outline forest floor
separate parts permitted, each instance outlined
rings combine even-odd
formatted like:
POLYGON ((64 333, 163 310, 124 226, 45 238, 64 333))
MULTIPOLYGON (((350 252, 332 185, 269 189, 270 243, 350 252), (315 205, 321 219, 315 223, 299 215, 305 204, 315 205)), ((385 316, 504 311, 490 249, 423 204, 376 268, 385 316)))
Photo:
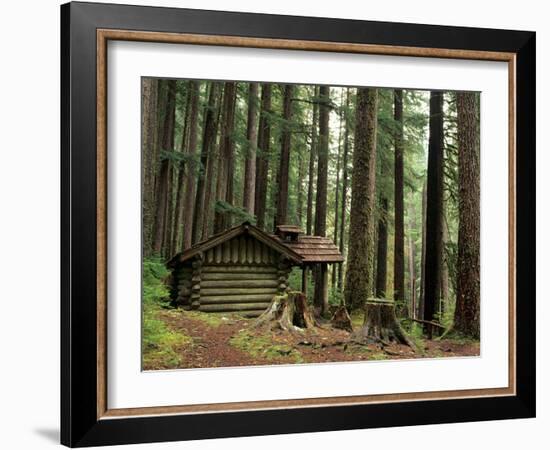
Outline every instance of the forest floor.
MULTIPOLYGON (((263 332, 252 327, 254 319, 247 319, 235 314, 222 315, 177 309, 159 309, 155 311, 156 319, 164 323, 171 337, 155 348, 144 347, 143 370, 151 370, 285 364, 404 359, 479 356, 479 342, 454 339, 429 340, 410 334, 418 348, 416 352, 404 345, 394 344, 384 346, 377 344, 362 345, 350 342, 348 332, 334 329, 327 324, 318 328, 313 332, 293 333, 279 332, 263 332)), ((352 316, 354 328, 360 327, 362 320, 362 313, 352 316)))

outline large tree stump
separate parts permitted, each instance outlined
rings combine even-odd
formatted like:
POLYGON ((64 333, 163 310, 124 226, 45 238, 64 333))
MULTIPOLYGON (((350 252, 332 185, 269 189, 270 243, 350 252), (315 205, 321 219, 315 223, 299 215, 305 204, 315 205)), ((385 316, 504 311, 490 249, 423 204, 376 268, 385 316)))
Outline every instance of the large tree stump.
POLYGON ((300 292, 290 292, 283 295, 274 296, 268 308, 254 322, 253 327, 262 328, 270 331, 279 330, 290 332, 301 331, 305 329, 313 329, 318 326, 311 311, 308 306, 306 296, 300 292))
POLYGON ((352 340, 359 341, 365 343, 379 343, 386 344, 392 342, 403 344, 415 349, 415 345, 409 338, 397 320, 395 313, 395 304, 393 300, 379 299, 368 299, 365 305, 365 317, 363 325, 360 330, 354 333, 352 340))

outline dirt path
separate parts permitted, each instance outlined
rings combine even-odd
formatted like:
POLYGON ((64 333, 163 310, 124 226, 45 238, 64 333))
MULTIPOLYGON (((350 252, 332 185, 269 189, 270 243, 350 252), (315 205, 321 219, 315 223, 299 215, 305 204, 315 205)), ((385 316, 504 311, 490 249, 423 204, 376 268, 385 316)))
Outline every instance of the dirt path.
POLYGON ((348 342, 350 333, 325 326, 313 333, 276 333, 262 334, 250 326, 252 321, 235 315, 223 316, 201 313, 191 313, 179 310, 167 310, 159 313, 159 317, 171 330, 191 337, 193 342, 176 348, 181 361, 178 367, 183 368, 226 367, 299 363, 310 363, 402 359, 423 358, 434 358, 458 356, 479 356, 479 343, 462 343, 448 340, 438 341, 423 341, 419 352, 415 352, 407 346, 396 344, 382 346, 378 344, 361 345, 348 342))

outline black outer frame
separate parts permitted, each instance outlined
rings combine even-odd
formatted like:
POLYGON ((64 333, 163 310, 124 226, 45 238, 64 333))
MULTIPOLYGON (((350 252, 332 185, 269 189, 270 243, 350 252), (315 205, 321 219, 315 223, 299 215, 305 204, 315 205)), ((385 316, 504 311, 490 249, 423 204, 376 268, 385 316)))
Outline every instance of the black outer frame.
POLYGON ((535 32, 530 32, 319 18, 89 3, 77 2, 61 5, 61 345, 61 443, 71 447, 275 434, 534 417, 536 408, 535 391, 535 91, 535 32), (517 344, 516 371, 517 395, 511 396, 287 409, 106 419, 97 420, 97 390, 96 183, 96 33, 97 28, 285 39, 507 52, 516 53, 516 200, 516 299, 516 340, 517 344))

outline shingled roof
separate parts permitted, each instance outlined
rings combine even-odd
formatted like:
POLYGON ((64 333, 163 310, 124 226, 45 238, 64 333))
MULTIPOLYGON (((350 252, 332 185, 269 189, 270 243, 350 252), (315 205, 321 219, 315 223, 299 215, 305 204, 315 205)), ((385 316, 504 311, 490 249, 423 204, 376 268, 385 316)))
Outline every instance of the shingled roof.
POLYGON ((332 240, 326 237, 306 235, 299 235, 297 241, 283 241, 276 235, 272 235, 273 238, 277 239, 283 244, 288 247, 301 256, 302 262, 306 264, 319 263, 334 263, 343 262, 344 258, 332 240))

